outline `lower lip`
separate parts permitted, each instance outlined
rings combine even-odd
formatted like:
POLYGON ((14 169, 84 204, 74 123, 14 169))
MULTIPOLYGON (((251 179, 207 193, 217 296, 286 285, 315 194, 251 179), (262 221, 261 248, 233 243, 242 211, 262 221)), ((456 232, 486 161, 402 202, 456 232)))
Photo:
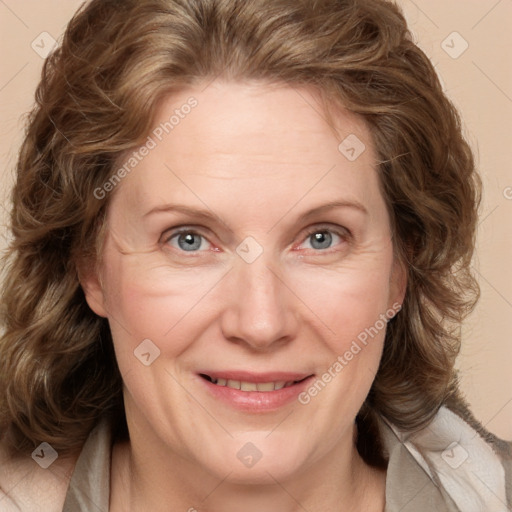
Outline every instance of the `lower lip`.
POLYGON ((224 386, 219 386, 199 376, 198 376, 211 394, 217 399, 222 401, 239 410, 250 412, 269 412, 277 410, 290 403, 297 400, 299 394, 305 390, 314 376, 311 376, 302 381, 276 391, 265 392, 255 391, 243 391, 224 386))

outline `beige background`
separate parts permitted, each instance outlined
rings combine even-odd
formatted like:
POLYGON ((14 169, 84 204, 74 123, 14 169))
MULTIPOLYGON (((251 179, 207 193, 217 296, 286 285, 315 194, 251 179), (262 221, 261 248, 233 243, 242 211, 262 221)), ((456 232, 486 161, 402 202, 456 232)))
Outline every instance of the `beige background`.
MULTIPOLYGON (((482 296, 479 305, 463 329, 463 350, 459 360, 463 388, 477 417, 493 432, 512 441, 512 264, 512 168, 511 164, 512 132, 512 67, 510 59, 512 44, 512 0, 399 0, 418 42, 436 66, 446 91, 462 112, 466 133, 476 152, 485 187, 478 241, 478 253, 474 265, 481 284, 482 296)), ((77 0, 0 0, 0 44, 3 49, 0 60, 0 224, 5 223, 8 206, 8 190, 12 183, 16 155, 23 133, 23 116, 30 108, 43 61, 41 56, 51 45, 51 37, 58 39, 69 19, 81 3, 77 0)), ((5 230, 0 229, 0 250, 5 246, 5 230)))

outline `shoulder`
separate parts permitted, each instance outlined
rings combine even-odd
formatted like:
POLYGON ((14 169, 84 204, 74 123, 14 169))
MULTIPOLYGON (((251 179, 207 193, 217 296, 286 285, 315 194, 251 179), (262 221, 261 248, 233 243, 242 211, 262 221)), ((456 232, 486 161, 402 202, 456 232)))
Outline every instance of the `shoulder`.
POLYGON ((76 456, 58 457, 47 467, 43 467, 55 457, 55 453, 51 453, 49 457, 44 448, 36 454, 40 456, 32 458, 30 454, 19 455, 14 456, 10 454, 5 440, 0 440, 0 511, 5 512, 58 512, 62 511, 70 479, 76 460, 76 456), (40 463, 35 461, 39 459, 40 463))
POLYGON ((416 501, 415 510, 433 510, 426 505, 434 503, 444 510, 502 510, 504 505, 512 505, 510 444, 491 435, 485 436, 482 428, 448 408, 443 406, 426 428, 413 432, 403 432, 384 419, 382 432, 389 461, 387 491, 402 506, 406 490, 411 490, 411 500, 416 501))

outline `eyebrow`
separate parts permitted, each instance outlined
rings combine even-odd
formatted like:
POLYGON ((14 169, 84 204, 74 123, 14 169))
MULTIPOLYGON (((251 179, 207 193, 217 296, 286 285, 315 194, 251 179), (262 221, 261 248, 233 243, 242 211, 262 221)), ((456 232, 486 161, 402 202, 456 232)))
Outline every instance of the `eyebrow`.
MULTIPOLYGON (((144 218, 157 213, 176 212, 207 220, 219 221, 220 217, 208 209, 193 208, 185 205, 175 204, 163 204, 155 207, 143 215, 144 218)), ((350 208, 361 212, 362 214, 367 215, 368 211, 361 203, 355 200, 338 200, 322 204, 303 213, 298 217, 297 221, 302 222, 333 209, 340 208, 350 208)), ((287 215, 292 210, 290 209, 283 217, 287 215)))

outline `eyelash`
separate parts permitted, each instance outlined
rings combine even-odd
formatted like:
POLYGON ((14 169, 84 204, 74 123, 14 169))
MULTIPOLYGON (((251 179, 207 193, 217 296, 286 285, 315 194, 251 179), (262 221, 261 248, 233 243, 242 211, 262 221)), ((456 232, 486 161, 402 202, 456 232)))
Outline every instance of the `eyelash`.
MULTIPOLYGON (((345 228, 335 229, 332 227, 323 226, 319 226, 314 226, 306 231, 304 238, 302 243, 314 234, 327 232, 336 235, 340 238, 342 242, 347 242, 350 238, 351 234, 349 230, 345 228)), ((318 253, 329 254, 336 251, 331 247, 321 250, 317 250, 311 249, 318 253)))
MULTIPOLYGON (((341 228, 335 229, 331 226, 321 225, 317 225, 306 230, 300 245, 313 235, 319 233, 329 233, 337 235, 341 240, 343 242, 348 242, 352 236, 351 232, 345 228, 341 228)), ((199 236, 211 244, 208 240, 208 238, 199 232, 190 227, 185 227, 169 233, 171 234, 165 237, 163 241, 164 244, 168 244, 172 240, 184 234, 190 234, 199 236)), ((336 251, 331 247, 324 249, 309 249, 319 254, 329 254, 336 251)), ((172 248, 182 253, 189 253, 191 254, 204 252, 202 251, 185 251, 178 248, 172 248)))

